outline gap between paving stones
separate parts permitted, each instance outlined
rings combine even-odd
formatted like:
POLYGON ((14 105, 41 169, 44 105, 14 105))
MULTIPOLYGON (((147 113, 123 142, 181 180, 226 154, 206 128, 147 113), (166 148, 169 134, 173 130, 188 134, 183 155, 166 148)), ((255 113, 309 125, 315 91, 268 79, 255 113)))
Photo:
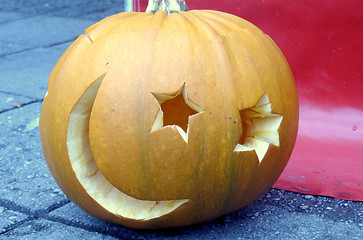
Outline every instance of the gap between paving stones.
POLYGON ((5 21, 1 21, 0 24, 6 24, 7 23, 16 21, 26 19, 30 17, 35 17, 33 16, 23 16, 18 18, 5 21))
POLYGON ((0 238, 3 234, 4 235, 10 231, 11 231, 17 228, 30 221, 35 219, 34 217, 30 216, 28 216, 28 217, 20 221, 13 223, 15 224, 10 224, 9 226, 4 229, 3 230, 0 234, 0 238))
POLYGON ((79 37, 74 38, 76 39, 61 41, 62 42, 53 43, 49 45, 42 47, 45 48, 49 48, 61 45, 67 43, 71 44, 72 43, 79 37))
POLYGON ((69 226, 85 230, 89 232, 95 232, 103 235, 107 235, 107 236, 119 238, 121 236, 108 232, 108 231, 105 227, 105 229, 98 228, 100 229, 96 229, 92 227, 81 223, 77 223, 69 221, 67 221, 64 219, 59 218, 55 217, 48 216, 44 218, 44 219, 58 223, 60 223, 69 226))
POLYGON ((0 93, 11 95, 16 96, 28 98, 31 100, 35 100, 34 99, 36 100, 43 101, 43 99, 38 99, 34 97, 29 96, 17 93, 10 92, 6 91, 0 90, 0 93))
MULTIPOLYGON (((48 214, 55 210, 68 204, 71 202, 69 199, 65 199, 65 200, 54 204, 45 210, 39 211, 34 212, 29 209, 19 205, 11 201, 2 199, 0 197, 0 206, 12 211, 21 213, 27 215, 28 217, 23 220, 16 222, 15 223, 8 226, 4 231, 0 233, 0 236, 19 227, 28 222, 34 220, 40 219, 44 219, 68 225, 75 227, 77 227, 65 222, 61 220, 54 220, 48 216, 48 214)), ((84 228, 84 227, 78 227, 79 228, 85 229, 84 228)))
MULTIPOLYGON (((1 55, 0 54, 0 58, 3 57, 14 55, 20 53, 26 52, 32 50, 40 48, 49 48, 58 46, 63 44, 68 43, 70 44, 74 42, 78 36, 77 37, 69 40, 65 40, 60 42, 58 42, 43 46, 39 47, 37 46, 33 46, 30 48, 25 49, 1 55)), ((4 92, 2 91, 0 91, 0 92, 4 92)))
MULTIPOLYGON (((58 46, 63 44, 68 43, 70 44, 74 42, 78 36, 76 37, 71 39, 58 42, 43 46, 31 46, 28 48, 17 51, 12 52, 4 54, 0 54, 0 59, 5 57, 10 56, 21 53, 29 51, 36 49, 45 48, 50 48, 58 46)), ((12 93, 0 91, 0 92, 12 94, 12 93)), ((27 95, 26 97, 28 97, 27 95)))
POLYGON ((11 108, 2 110, 1 112, 0 110, 0 114, 11 111, 12 110, 13 110, 29 105, 36 103, 42 102, 44 100, 42 99, 38 100, 34 100, 23 104, 19 107, 15 106, 11 108))
POLYGON ((0 54, 0 58, 4 58, 4 57, 13 55, 19 53, 25 52, 30 50, 34 50, 33 49, 38 47, 30 46, 31 47, 27 48, 21 50, 8 53, 2 54, 0 54))
POLYGON ((15 203, 12 201, 0 198, 0 206, 4 207, 10 210, 18 212, 25 214, 29 216, 32 216, 36 218, 44 218, 51 212, 71 202, 68 198, 59 202, 55 203, 44 210, 34 211, 26 207, 24 207, 15 203))
POLYGON ((55 217, 49 216, 49 213, 70 203, 71 201, 68 199, 61 203, 57 203, 50 207, 46 211, 42 211, 34 214, 30 210, 20 206, 8 201, 0 199, 0 206, 12 211, 21 213, 27 215, 26 218, 8 226, 0 233, 0 237, 15 229, 20 227, 25 224, 31 221, 44 219, 50 221, 57 223, 84 230, 90 232, 97 233, 108 236, 113 237, 119 237, 119 236, 108 232, 107 229, 97 229, 87 225, 79 223, 75 223, 67 220, 55 217))

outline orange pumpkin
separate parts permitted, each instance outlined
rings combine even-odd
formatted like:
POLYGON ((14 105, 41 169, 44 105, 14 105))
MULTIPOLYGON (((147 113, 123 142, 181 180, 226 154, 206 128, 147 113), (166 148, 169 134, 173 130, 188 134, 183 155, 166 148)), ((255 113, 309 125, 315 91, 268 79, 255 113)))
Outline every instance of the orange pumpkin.
POLYGON ((147 13, 125 12, 107 18, 88 28, 64 53, 54 68, 49 79, 48 92, 43 103, 40 121, 41 142, 48 165, 57 183, 69 198, 90 214, 100 219, 136 228, 159 228, 186 225, 209 220, 244 207, 266 192, 278 178, 286 165, 294 146, 298 123, 298 103, 296 89, 291 71, 282 53, 271 39, 254 25, 240 18, 223 12, 203 10, 187 11, 184 0, 155 0, 150 2, 147 13))

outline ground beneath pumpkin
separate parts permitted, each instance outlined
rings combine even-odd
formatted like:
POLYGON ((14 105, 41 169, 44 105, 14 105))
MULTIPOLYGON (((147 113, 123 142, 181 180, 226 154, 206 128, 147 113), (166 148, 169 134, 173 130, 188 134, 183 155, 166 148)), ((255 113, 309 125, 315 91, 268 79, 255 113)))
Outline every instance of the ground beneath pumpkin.
POLYGON ((123 10, 125 3, 121 0, 107 0, 103 1, 89 0, 19 0, 15 1, 0 1, 0 182, 0 239, 181 239, 363 239, 363 203, 309 195, 305 195, 273 189, 249 206, 241 210, 210 222, 181 228, 152 231, 134 230, 97 220, 81 210, 63 194, 54 181, 46 165, 40 144, 38 129, 38 120, 43 96, 45 95, 49 73, 62 53, 77 36, 81 34, 86 27, 103 18, 123 10))

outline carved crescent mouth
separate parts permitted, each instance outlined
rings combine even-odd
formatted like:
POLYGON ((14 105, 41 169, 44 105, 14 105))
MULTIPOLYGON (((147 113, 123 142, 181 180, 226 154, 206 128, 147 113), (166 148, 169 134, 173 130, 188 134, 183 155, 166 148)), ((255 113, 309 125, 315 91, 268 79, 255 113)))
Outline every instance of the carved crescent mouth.
POLYGON ((161 217, 173 211, 188 201, 187 199, 156 201, 142 200, 131 197, 122 192, 111 184, 101 172, 98 168, 92 154, 89 139, 89 123, 92 107, 99 88, 105 76, 105 73, 89 87, 75 106, 71 113, 68 125, 67 134, 67 146, 69 158, 74 172, 80 183, 91 197, 103 207, 110 212, 125 218, 140 220, 148 220, 161 217))

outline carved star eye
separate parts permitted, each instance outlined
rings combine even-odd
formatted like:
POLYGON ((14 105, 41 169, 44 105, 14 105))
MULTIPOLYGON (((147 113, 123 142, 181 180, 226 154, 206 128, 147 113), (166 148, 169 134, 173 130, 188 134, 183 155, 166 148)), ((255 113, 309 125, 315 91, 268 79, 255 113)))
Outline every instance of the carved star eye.
POLYGON ((240 114, 243 133, 239 141, 234 150, 236 152, 251 151, 255 151, 257 155, 259 162, 261 163, 268 149, 270 144, 277 146, 280 144, 279 139, 279 134, 278 130, 283 118, 283 116, 277 114, 273 114, 271 108, 271 103, 269 99, 267 94, 265 94, 254 107, 240 110, 240 114))
POLYGON ((178 131, 183 138, 185 142, 188 142, 189 117, 193 115, 203 111, 200 107, 190 101, 188 97, 186 88, 184 84, 176 94, 152 93, 160 108, 152 127, 151 132, 169 126, 176 127, 178 131))

